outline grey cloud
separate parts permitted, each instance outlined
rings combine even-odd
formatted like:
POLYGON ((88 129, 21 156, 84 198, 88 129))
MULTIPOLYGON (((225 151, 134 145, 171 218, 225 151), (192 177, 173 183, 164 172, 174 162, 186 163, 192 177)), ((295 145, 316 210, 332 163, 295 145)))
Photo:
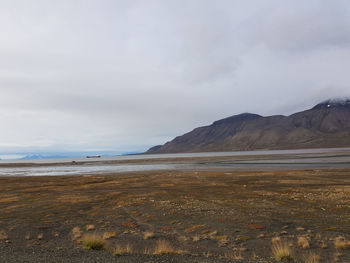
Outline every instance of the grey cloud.
POLYGON ((286 1, 281 5, 272 4, 264 10, 269 14, 263 13, 259 14, 254 21, 247 22, 252 29, 249 39, 254 43, 262 43, 273 49, 279 49, 293 51, 305 51, 312 52, 320 48, 331 47, 348 47, 350 43, 350 30, 349 26, 350 20, 349 11, 349 3, 346 1, 326 1, 313 0, 309 1, 286 1))
POLYGON ((115 1, 109 0, 67 1, 13 1, 4 1, 0 13, 0 119, 3 127, 0 131, 0 151, 15 151, 32 149, 51 150, 103 149, 128 150, 144 150, 149 146, 162 143, 197 126, 208 124, 217 119, 247 111, 262 114, 287 114, 310 107, 321 100, 336 96, 345 96, 349 94, 349 82, 347 70, 350 66, 349 27, 349 5, 347 1, 278 1, 274 0, 254 1, 202 1, 197 0, 171 1, 115 1))

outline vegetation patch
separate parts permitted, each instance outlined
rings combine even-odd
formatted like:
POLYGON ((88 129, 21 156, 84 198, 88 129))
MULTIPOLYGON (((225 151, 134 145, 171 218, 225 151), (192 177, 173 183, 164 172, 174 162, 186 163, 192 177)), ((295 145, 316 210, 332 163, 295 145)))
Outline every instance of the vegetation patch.
POLYGON ((86 225, 86 230, 89 231, 95 230, 95 226, 92 224, 88 224, 90 225, 86 225))
POLYGON ((184 231, 186 233, 191 233, 195 231, 199 228, 205 227, 205 225, 203 224, 199 225, 196 225, 189 228, 184 231))
MULTIPOLYGON (((72 235, 74 240, 76 240, 80 238, 81 238, 82 234, 82 232, 80 228, 81 227, 74 227, 72 230, 72 235)), ((29 233, 28 235, 30 236, 29 233)), ((28 239, 30 239, 29 237, 28 239)))
POLYGON ((128 222, 124 222, 122 225, 125 227, 130 228, 137 228, 138 226, 138 224, 134 222, 130 221, 126 221, 128 222))
POLYGON ((320 259, 320 255, 314 253, 311 253, 307 254, 304 258, 304 263, 319 263, 320 259))
POLYGON ((130 254, 133 252, 133 248, 132 245, 128 244, 124 245, 118 245, 115 247, 114 254, 117 256, 125 255, 130 254))
POLYGON ((258 224, 252 224, 248 225, 248 228, 251 229, 264 229, 265 227, 265 226, 258 224))
POLYGON ((287 243, 283 241, 280 239, 273 239, 272 242, 272 253, 275 259, 278 261, 286 260, 289 261, 293 260, 293 258, 291 250, 287 243))
POLYGON ((297 240, 298 247, 300 247, 304 249, 306 249, 310 248, 310 245, 308 239, 305 237, 298 237, 298 242, 297 240))
POLYGON ((9 239, 8 238, 8 235, 7 234, 4 230, 0 230, 0 241, 5 240, 9 239))
POLYGON ((152 231, 147 231, 143 233, 143 239, 148 240, 146 239, 150 239, 154 237, 154 232, 152 231))
POLYGON ((247 241, 253 239, 253 237, 249 236, 238 236, 236 239, 236 241, 241 241, 242 242, 247 241))
POLYGON ((169 241, 165 240, 159 240, 157 243, 153 254, 159 255, 168 254, 177 254, 180 252, 174 248, 169 241))
POLYGON ((339 236, 335 238, 334 244, 336 249, 349 249, 350 247, 350 241, 347 241, 343 236, 339 236))
POLYGON ((113 238, 117 236, 118 234, 118 232, 105 232, 103 235, 103 239, 105 239, 105 240, 113 238))
POLYGON ((88 249, 97 250, 105 250, 106 246, 106 242, 100 235, 94 234, 85 234, 82 238, 82 243, 84 247, 84 248, 88 249))

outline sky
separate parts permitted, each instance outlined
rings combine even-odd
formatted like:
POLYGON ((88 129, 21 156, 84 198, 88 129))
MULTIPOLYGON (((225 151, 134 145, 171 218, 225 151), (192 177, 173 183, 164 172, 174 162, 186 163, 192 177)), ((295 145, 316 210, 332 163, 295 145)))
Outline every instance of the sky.
POLYGON ((350 96, 350 1, 346 0, 216 0, 122 0, 1 0, 0 17, 0 153, 39 152, 101 151, 143 151, 152 146, 164 143, 199 126, 208 125, 219 119, 244 112, 250 112, 265 115, 282 114, 286 115, 309 108, 327 98, 350 96))

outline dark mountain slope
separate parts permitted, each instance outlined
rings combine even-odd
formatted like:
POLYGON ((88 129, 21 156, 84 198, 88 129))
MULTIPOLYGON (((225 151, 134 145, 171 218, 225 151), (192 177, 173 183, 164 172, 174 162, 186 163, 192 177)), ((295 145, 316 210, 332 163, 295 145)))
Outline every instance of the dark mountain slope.
POLYGON ((147 153, 165 153, 188 152, 223 151, 249 150, 262 149, 286 149, 309 148, 336 147, 343 147, 350 146, 350 100, 347 99, 343 100, 329 100, 319 104, 311 109, 293 114, 289 116, 278 115, 265 117, 255 114, 246 113, 229 117, 215 122, 211 125, 197 128, 190 132, 178 137, 171 141, 161 146, 155 146, 148 150, 147 153))

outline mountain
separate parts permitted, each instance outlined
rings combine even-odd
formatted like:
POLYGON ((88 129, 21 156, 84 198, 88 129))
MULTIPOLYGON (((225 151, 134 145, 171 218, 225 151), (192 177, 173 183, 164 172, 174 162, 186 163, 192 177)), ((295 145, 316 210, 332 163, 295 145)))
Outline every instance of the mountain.
POLYGON ((254 150, 261 149, 290 149, 344 147, 350 147, 350 99, 331 99, 318 104, 311 109, 296 113, 289 116, 277 115, 264 117, 256 114, 246 113, 240 114, 216 121, 210 125, 197 128, 190 132, 178 137, 167 143, 150 148, 146 153, 168 153, 191 152, 228 151, 254 150))
POLYGON ((33 154, 29 154, 31 155, 27 155, 19 159, 20 160, 31 160, 48 159, 55 159, 68 158, 67 156, 59 155, 45 155, 33 154))

